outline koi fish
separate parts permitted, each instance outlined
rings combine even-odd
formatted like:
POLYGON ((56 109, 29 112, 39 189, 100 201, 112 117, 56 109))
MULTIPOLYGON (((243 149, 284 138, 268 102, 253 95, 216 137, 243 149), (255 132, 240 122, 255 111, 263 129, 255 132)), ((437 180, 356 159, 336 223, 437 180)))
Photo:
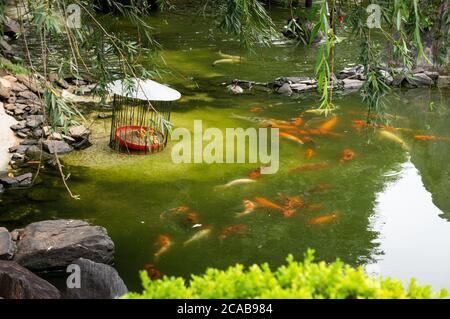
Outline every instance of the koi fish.
POLYGON ((244 59, 243 57, 239 56, 231 55, 223 53, 220 50, 218 53, 220 56, 221 57, 225 59, 244 59))
POLYGON ((260 167, 252 171, 248 174, 248 176, 250 179, 254 179, 258 178, 261 174, 261 169, 260 167))
POLYGON ((243 212, 239 213, 236 214, 236 217, 241 217, 251 213, 252 212, 253 212, 256 206, 252 201, 245 199, 243 202, 245 209, 243 212))
POLYGON ((300 196, 286 196, 282 195, 282 198, 284 198, 284 204, 282 213, 284 217, 291 217, 295 215, 297 209, 303 207, 304 203, 300 196))
POLYGON ((284 132, 279 132, 278 135, 285 138, 293 141, 299 144, 304 144, 304 142, 299 138, 291 134, 284 132))
POLYGON ((415 135, 414 137, 419 140, 432 140, 436 141, 441 140, 450 140, 450 138, 445 137, 441 137, 428 135, 415 135))
POLYGON ((255 107, 251 109, 250 108, 250 112, 255 113, 263 112, 263 109, 260 107, 255 107))
POLYGON ((349 149, 344 149, 342 153, 341 159, 340 160, 341 162, 353 160, 356 156, 355 152, 353 150, 349 149))
POLYGON ((309 159, 315 156, 316 154, 316 152, 312 149, 310 148, 306 150, 304 154, 305 154, 305 157, 309 159))
POLYGON ((236 179, 220 187, 227 188, 237 185, 247 184, 257 182, 253 179, 236 179))
POLYGON ((331 130, 337 123, 337 118, 338 117, 334 116, 332 118, 320 125, 319 130, 322 132, 326 132, 331 130))
POLYGON ((379 130, 379 132, 380 136, 381 136, 398 144, 402 146, 405 150, 409 150, 409 147, 403 139, 402 139, 397 135, 386 130, 379 130))
POLYGON ((211 231, 212 231, 211 228, 205 228, 201 230, 200 230, 197 232, 190 238, 183 243, 183 246, 186 246, 196 241, 204 238, 210 235, 211 231))
POLYGON ((291 172, 302 172, 319 170, 328 168, 329 166, 329 164, 325 163, 314 163, 306 164, 296 168, 292 169, 291 172))
POLYGON ((168 251, 168 250, 172 245, 172 243, 170 239, 167 235, 160 235, 158 240, 160 247, 160 249, 154 254, 156 258, 157 258, 163 254, 164 253, 168 251))
POLYGON ((241 234, 245 233, 248 229, 248 225, 244 224, 237 224, 226 227, 221 233, 220 232, 219 239, 222 241, 230 235, 235 233, 240 234, 241 234))
POLYGON ((190 207, 186 206, 178 206, 180 207, 173 208, 169 210, 162 213, 161 212, 160 218, 162 219, 166 218, 166 215, 171 214, 169 215, 174 215, 179 213, 183 214, 188 212, 190 209, 190 207))
POLYGON ((263 197, 255 197, 255 202, 264 207, 276 210, 283 211, 283 208, 277 204, 274 203, 267 199, 263 197))
POLYGON ((301 117, 297 117, 296 119, 295 117, 293 122, 295 126, 301 126, 304 122, 302 118, 301 117))
POLYGON ((151 280, 157 280, 162 278, 162 273, 152 264, 145 264, 144 267, 148 275, 151 280))
POLYGON ((309 220, 308 223, 308 224, 313 225, 317 225, 327 223, 332 221, 336 219, 337 218, 337 214, 336 213, 332 213, 332 214, 315 217, 309 220))
POLYGON ((238 59, 230 58, 226 58, 224 59, 220 59, 213 62, 212 65, 214 67, 219 64, 235 64, 240 63, 244 60, 240 58, 238 59))

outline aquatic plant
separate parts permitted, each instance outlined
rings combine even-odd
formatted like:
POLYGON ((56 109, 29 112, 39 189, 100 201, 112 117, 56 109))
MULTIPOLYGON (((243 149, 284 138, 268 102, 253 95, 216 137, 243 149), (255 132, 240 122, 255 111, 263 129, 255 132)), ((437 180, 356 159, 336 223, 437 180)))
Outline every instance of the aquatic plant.
POLYGON ((182 278, 164 276, 162 279, 151 281, 146 271, 141 272, 141 278, 143 286, 143 293, 130 293, 123 297, 129 299, 164 299, 168 298, 181 299, 236 299, 270 298, 277 299, 283 298, 308 299, 354 299, 358 298, 377 299, 417 299, 444 298, 449 295, 446 290, 433 292, 431 286, 419 286, 413 278, 406 289, 401 281, 389 278, 373 277, 367 275, 362 267, 354 268, 338 260, 330 264, 314 261, 314 250, 308 250, 302 262, 296 262, 291 254, 287 258, 287 264, 272 271, 267 263, 260 265, 254 265, 247 268, 239 264, 224 270, 211 268, 201 275, 192 275, 191 279, 187 282, 182 278))

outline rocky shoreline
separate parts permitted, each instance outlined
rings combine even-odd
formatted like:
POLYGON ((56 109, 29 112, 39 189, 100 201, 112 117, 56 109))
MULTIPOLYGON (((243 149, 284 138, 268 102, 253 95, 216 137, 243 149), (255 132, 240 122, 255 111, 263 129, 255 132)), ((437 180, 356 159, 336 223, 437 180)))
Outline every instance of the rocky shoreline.
MULTIPOLYGON (((393 70, 387 69, 379 70, 385 78, 387 84, 393 87, 411 88, 424 87, 433 87, 446 88, 450 86, 450 76, 442 74, 429 68, 418 67, 410 73, 404 68, 397 68, 393 70)), ((317 91, 317 79, 305 76, 298 76, 294 77, 280 77, 271 82, 266 83, 235 79, 229 87, 232 93, 238 94, 244 92, 244 88, 249 90, 261 88, 265 90, 269 89, 276 93, 290 96, 295 93, 300 93, 313 92, 317 91)), ((355 91, 360 89, 363 85, 365 80, 364 73, 364 65, 357 65, 345 68, 336 75, 334 81, 334 89, 344 91, 355 91)))
MULTIPOLYGON (((127 293, 127 288, 115 269, 111 265, 113 264, 115 247, 105 228, 98 226, 93 226, 84 221, 78 220, 50 220, 33 223, 22 229, 17 229, 10 232, 5 228, 0 227, 0 298, 11 299, 57 299, 61 298, 76 299, 108 299, 117 298, 127 293), (54 286, 37 275, 41 273, 56 272, 62 273, 67 270, 70 265, 79 269, 79 288, 67 286, 65 290, 60 291, 54 286)), ((70 276, 71 272, 67 272, 66 278, 70 276)))

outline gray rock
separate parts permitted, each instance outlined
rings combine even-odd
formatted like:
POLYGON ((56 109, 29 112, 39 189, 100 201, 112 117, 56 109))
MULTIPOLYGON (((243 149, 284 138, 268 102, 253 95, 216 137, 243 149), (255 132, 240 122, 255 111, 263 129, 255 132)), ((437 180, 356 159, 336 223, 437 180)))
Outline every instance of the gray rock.
POLYGON ((112 264, 114 257, 114 244, 103 227, 95 226, 90 225, 86 222, 78 220, 50 220, 30 224, 20 232, 17 250, 14 260, 23 266, 33 270, 45 270, 60 269, 66 267, 79 258, 85 258, 99 263, 112 264))
POLYGON ((38 143, 39 142, 35 139, 25 139, 19 144, 24 145, 37 145, 38 143))
POLYGON ((12 259, 12 258, 14 254, 14 247, 11 235, 7 229, 3 227, 0 227, 0 260, 7 260, 12 259))
POLYGON ((297 83, 295 84, 291 84, 290 87, 294 92, 304 92, 309 90, 310 88, 310 86, 306 84, 301 83, 297 83))
POLYGON ((27 173, 15 177, 16 179, 19 183, 19 187, 28 187, 32 186, 32 177, 33 177, 32 173, 27 173))
POLYGON ((277 92, 277 93, 285 95, 291 95, 293 92, 289 83, 285 83, 275 91, 277 92))
POLYGON ((9 148, 9 152, 12 153, 25 154, 27 150, 30 146, 26 145, 17 145, 9 148))
POLYGON ((344 89, 347 90, 355 90, 359 89, 363 86, 364 82, 365 81, 362 81, 354 79, 347 79, 349 78, 342 80, 344 89))
POLYGON ((385 70, 380 70, 380 72, 385 80, 385 81, 388 85, 392 85, 392 84, 394 80, 393 76, 387 71, 385 70))
POLYGON ((450 85, 450 76, 442 76, 442 75, 438 77, 437 82, 437 86, 441 88, 444 87, 449 87, 450 85))
POLYGON ((44 149, 50 153, 51 154, 62 154, 71 152, 73 149, 69 144, 63 141, 53 140, 47 140, 43 142, 42 142, 44 149))
POLYGON ((28 173, 14 177, 5 176, 0 178, 0 184, 7 188, 28 187, 32 185, 32 173, 28 173))
POLYGON ((44 160, 52 159, 55 157, 41 149, 39 146, 34 145, 32 146, 31 146, 26 150, 25 155, 31 160, 40 160, 41 158, 44 160))
POLYGON ((32 128, 36 128, 42 124, 44 120, 44 116, 42 115, 28 115, 26 119, 26 126, 32 128))
POLYGON ((81 283, 80 288, 67 288, 63 298, 72 299, 114 299, 122 296, 129 292, 123 281, 119 276, 117 272, 113 267, 82 258, 80 258, 73 263, 80 267, 81 283))
POLYGON ((409 83, 413 85, 422 87, 425 86, 432 86, 434 85, 434 81, 428 76, 424 73, 416 73, 411 77, 407 79, 409 83))
POLYGON ((12 19, 8 18, 7 18, 4 24, 4 31, 3 29, 4 34, 12 38, 17 34, 20 32, 20 24, 16 21, 12 19))
POLYGON ((28 75, 23 75, 21 74, 16 76, 19 82, 26 86, 26 87, 34 93, 38 94, 39 93, 43 93, 44 90, 43 89, 39 83, 33 78, 28 75))
POLYGON ((30 91, 23 91, 18 93, 18 96, 28 100, 34 100, 32 101, 39 100, 39 97, 34 93, 30 91))
POLYGON ((19 183, 16 178, 12 177, 4 176, 6 177, 0 177, 0 184, 1 184, 6 188, 14 188, 19 186, 19 183))
POLYGON ((57 288, 52 285, 23 267, 12 261, 0 261, 0 297, 7 299, 60 299, 60 294, 57 288))
POLYGON ((0 39, 0 48, 3 52, 7 52, 12 51, 12 48, 10 44, 3 39, 0 39))
POLYGON ((439 73, 435 71, 424 71, 424 73, 434 81, 438 81, 437 80, 439 76, 439 73))
POLYGON ((22 92, 28 89, 27 88, 27 87, 21 83, 17 82, 13 82, 15 83, 12 83, 12 90, 15 92, 22 92))
POLYGON ((90 133, 89 129, 88 129, 83 125, 77 125, 79 126, 74 126, 70 127, 69 132, 70 136, 75 139, 84 139, 88 137, 89 137, 90 133))

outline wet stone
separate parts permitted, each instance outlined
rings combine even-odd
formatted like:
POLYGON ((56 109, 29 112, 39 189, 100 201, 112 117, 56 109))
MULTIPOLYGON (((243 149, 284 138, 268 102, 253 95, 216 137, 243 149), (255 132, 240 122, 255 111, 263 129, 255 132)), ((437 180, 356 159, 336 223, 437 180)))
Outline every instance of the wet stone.
POLYGON ((7 229, 3 227, 0 227, 0 260, 8 260, 12 259, 14 252, 14 245, 12 240, 11 235, 7 229))
POLYGON ((42 143, 45 150, 46 150, 51 154, 56 154, 54 153, 61 154, 71 152, 73 149, 69 144, 63 141, 53 140, 47 140, 42 143))

